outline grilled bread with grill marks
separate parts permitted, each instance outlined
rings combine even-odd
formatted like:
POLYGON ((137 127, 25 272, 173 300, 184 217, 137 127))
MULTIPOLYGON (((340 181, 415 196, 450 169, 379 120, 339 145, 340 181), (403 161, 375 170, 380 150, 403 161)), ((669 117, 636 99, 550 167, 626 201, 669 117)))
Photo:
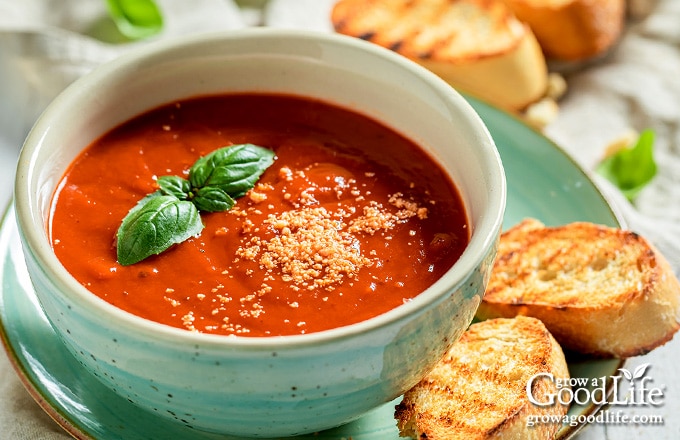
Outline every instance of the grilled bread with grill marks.
MULTIPOLYGON (((529 439, 551 439, 560 427, 560 423, 544 423, 528 426, 529 417, 562 416, 569 410, 565 405, 540 406, 530 402, 526 387, 532 377, 539 373, 551 373, 557 378, 570 378, 564 355, 559 345, 539 320, 521 316, 514 319, 495 319, 473 324, 428 375, 404 395, 403 399, 396 407, 395 416, 401 436, 432 440, 467 440, 496 438, 529 439)), ((553 381, 543 379, 532 382, 531 394, 538 402, 545 402, 549 393, 555 393, 557 389, 553 381)))
POLYGON ((625 358, 646 353, 671 339, 680 326, 680 284, 665 258, 642 237, 632 232, 583 222, 578 222, 556 227, 547 227, 537 220, 527 219, 502 234, 497 257, 483 301, 476 315, 481 319, 524 315, 539 318, 564 348, 579 352, 601 356, 625 358))
POLYGON ((548 83, 546 61, 535 37, 529 27, 519 21, 502 1, 494 0, 339 0, 332 9, 331 19, 336 32, 364 39, 393 50, 421 64, 441 77, 455 87, 509 110, 522 110, 545 95, 548 83))
POLYGON ((528 24, 536 36, 546 56, 551 59, 570 61, 578 61, 598 56, 604 53, 615 44, 622 32, 624 24, 626 7, 625 0, 503 0, 512 10, 518 19, 528 24))

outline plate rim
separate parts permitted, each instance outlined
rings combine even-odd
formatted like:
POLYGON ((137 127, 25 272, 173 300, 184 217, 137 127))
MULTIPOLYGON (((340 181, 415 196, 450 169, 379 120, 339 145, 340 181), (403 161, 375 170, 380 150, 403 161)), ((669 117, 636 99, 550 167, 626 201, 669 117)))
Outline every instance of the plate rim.
MULTIPOLYGON (((487 123, 479 113, 478 107, 483 107, 490 111, 503 116, 504 118, 512 120, 514 124, 531 133, 547 145, 549 144, 551 148, 562 156, 584 179, 588 181, 603 200, 607 208, 616 222, 619 228, 625 229, 630 226, 622 210, 614 200, 609 191, 605 190, 592 173, 588 172, 566 149, 550 138, 539 129, 529 124, 518 115, 507 110, 496 106, 485 100, 470 94, 463 92, 458 92, 464 96, 470 105, 488 127, 487 123)), ((488 133, 494 140, 493 133, 488 133)))

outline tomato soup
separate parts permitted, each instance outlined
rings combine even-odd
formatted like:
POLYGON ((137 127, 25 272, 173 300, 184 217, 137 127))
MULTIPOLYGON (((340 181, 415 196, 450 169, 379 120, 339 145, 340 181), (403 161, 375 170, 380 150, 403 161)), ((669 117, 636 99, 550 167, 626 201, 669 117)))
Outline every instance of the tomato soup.
POLYGON ((237 336, 270 336, 311 333, 356 323, 388 311, 412 299, 440 278, 456 261, 470 241, 466 213, 454 183, 421 148, 393 130, 361 114, 318 101, 285 95, 239 94, 193 98, 159 107, 116 127, 89 146, 68 168, 54 196, 49 231, 54 251, 67 270, 87 289, 116 306, 141 317, 191 331, 237 336), (124 217, 139 200, 158 189, 157 178, 167 175, 187 176, 189 168, 199 158, 223 146, 251 143, 273 150, 276 158, 250 191, 228 211, 200 214, 205 229, 198 235, 135 264, 123 266, 117 262, 116 233, 124 217))

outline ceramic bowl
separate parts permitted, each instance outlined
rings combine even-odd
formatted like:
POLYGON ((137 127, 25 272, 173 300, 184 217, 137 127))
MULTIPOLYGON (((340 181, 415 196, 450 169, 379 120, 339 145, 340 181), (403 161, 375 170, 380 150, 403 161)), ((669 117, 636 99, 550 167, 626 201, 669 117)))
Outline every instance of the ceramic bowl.
POLYGON ((39 300, 52 326, 76 359, 107 386, 141 408, 197 429, 243 437, 271 437, 313 432, 343 424, 400 395, 424 375, 469 325, 485 288, 496 249, 505 203, 505 178, 497 150, 484 124, 462 96, 433 74, 394 53, 362 41, 338 35, 276 30, 254 29, 150 44, 99 68, 74 83, 51 103, 29 134, 19 160, 15 196, 17 218, 29 272, 39 300), (83 148, 109 129, 149 109, 180 98, 236 91, 279 92, 317 98, 361 112, 381 121, 420 144, 448 171, 461 192, 471 226, 471 241, 460 259, 441 279, 410 302, 377 317, 349 326, 306 335, 252 338, 198 334, 158 324, 126 313, 93 295, 71 277, 53 253, 48 236, 51 197, 67 166, 83 148))

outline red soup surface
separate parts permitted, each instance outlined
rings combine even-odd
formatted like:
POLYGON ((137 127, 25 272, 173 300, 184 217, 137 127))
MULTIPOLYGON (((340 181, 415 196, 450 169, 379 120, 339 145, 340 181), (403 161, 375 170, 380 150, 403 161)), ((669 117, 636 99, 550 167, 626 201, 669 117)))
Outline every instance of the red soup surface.
POLYGON ((409 301, 439 279, 455 262, 469 242, 469 230, 465 210, 455 186, 435 162, 417 145, 385 126, 365 116, 325 103, 293 96, 246 94, 194 98, 162 106, 116 127, 89 146, 69 167, 54 196, 50 232, 54 251, 68 271, 90 291, 119 308, 148 319, 187 330, 215 334, 249 336, 291 335, 315 332, 359 322, 378 315, 409 301), (273 150, 277 157, 250 192, 238 199, 231 211, 201 214, 205 227, 201 234, 136 264, 121 266, 116 259, 115 236, 121 221, 138 200, 157 189, 156 178, 165 175, 185 176, 196 159, 218 148, 243 143, 253 143, 273 150))

